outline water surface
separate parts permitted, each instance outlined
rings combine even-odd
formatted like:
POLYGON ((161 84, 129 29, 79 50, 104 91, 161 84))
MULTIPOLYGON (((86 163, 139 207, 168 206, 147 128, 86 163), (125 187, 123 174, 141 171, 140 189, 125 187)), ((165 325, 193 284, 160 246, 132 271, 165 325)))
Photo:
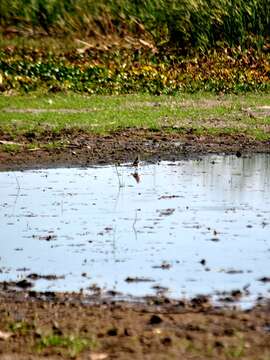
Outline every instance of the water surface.
POLYGON ((104 289, 119 291, 125 295, 142 296, 155 293, 163 288, 167 289, 167 295, 176 298, 193 296, 199 294, 211 294, 218 298, 222 292, 240 289, 244 291, 243 303, 249 304, 260 295, 269 296, 270 283, 258 280, 270 276, 270 155, 256 155, 245 157, 211 155, 199 159, 141 165, 136 174, 131 166, 111 166, 84 168, 64 168, 0 173, 0 225, 1 229, 0 252, 0 281, 18 281, 33 273, 44 276, 57 275, 59 279, 44 279, 33 280, 35 290, 71 291, 90 288, 94 284, 104 289))

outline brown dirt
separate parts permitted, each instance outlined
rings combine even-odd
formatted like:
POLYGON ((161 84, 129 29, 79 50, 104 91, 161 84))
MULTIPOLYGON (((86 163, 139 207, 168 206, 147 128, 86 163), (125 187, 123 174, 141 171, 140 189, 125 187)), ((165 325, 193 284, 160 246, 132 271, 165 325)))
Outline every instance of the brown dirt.
MULTIPOLYGON (((157 161, 159 158, 172 160, 174 159, 206 153, 231 153, 270 152, 270 141, 257 141, 243 134, 232 135, 222 134, 218 136, 204 135, 196 135, 192 130, 187 134, 181 134, 181 129, 174 133, 165 131, 159 132, 141 129, 129 129, 106 135, 98 135, 88 134, 81 131, 75 132, 74 130, 56 135, 49 134, 42 134, 41 138, 22 137, 16 139, 16 143, 22 144, 18 150, 9 152, 0 150, 0 170, 34 168, 46 166, 50 167, 55 166, 85 166, 95 164, 125 162, 132 161, 138 153, 143 160, 157 161), (62 141, 65 145, 51 149, 44 148, 47 142, 62 141), (34 141, 40 145, 33 149, 28 148, 34 141)), ((12 139, 10 139, 2 135, 0 139, 4 142, 12 139)))
POLYGON ((113 299, 100 301, 96 304, 84 294, 72 294, 23 292, 11 292, 7 291, 0 294, 0 360, 35 359, 55 359, 70 358, 95 360, 102 359, 198 359, 270 359, 270 304, 259 305, 248 311, 242 311, 234 309, 219 309, 212 306, 206 297, 198 297, 189 302, 177 301, 171 301, 165 298, 150 298, 141 303, 114 302, 113 299), (49 345, 45 340, 54 336, 60 339, 88 339, 88 346, 82 351, 75 353, 72 346, 58 345, 49 345))

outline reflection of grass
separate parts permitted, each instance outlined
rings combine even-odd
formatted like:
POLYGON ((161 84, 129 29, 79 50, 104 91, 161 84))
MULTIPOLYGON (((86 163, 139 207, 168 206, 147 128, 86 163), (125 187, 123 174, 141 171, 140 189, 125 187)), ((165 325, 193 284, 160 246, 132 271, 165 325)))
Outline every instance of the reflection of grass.
MULTIPOLYGON (((23 134, 29 141, 42 143, 43 135, 51 134, 52 140, 47 146, 49 148, 62 147, 63 131, 68 132, 78 131, 100 134, 128 128, 143 128, 152 130, 183 133, 187 133, 191 131, 195 134, 216 135, 225 134, 232 135, 241 133, 259 140, 266 140, 270 138, 270 110, 263 112, 258 110, 258 106, 270 106, 269 94, 255 94, 243 96, 237 95, 227 95, 220 97, 207 93, 193 94, 181 94, 174 96, 129 95, 121 96, 84 96, 72 93, 47 96, 39 93, 34 96, 14 96, 7 99, 0 98, 0 110, 8 109, 8 112, 0 111, 0 132, 7 134, 14 140, 23 134), (26 108, 27 112, 21 112, 26 108)), ((18 146, 9 145, 3 148, 7 151, 18 151, 18 146)))
POLYGON ((74 357, 78 354, 86 349, 94 349, 98 347, 98 344, 96 340, 83 338, 71 335, 72 336, 66 336, 54 334, 51 334, 46 336, 42 336, 40 341, 38 343, 38 351, 42 351, 43 349, 48 347, 57 349, 61 352, 68 352, 69 356, 74 357))

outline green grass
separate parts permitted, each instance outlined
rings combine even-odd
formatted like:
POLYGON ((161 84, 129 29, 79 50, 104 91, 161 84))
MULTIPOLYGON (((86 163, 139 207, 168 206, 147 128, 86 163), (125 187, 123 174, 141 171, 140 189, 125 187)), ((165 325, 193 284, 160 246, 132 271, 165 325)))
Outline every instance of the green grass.
POLYGON ((78 354, 87 349, 96 349, 98 346, 98 342, 95 340, 72 335, 68 336, 52 334, 42 336, 37 345, 37 350, 40 352, 46 348, 54 348, 58 352, 65 354, 67 353, 72 358, 77 356, 78 354))
POLYGON ((3 152, 14 153, 12 154, 19 152, 21 150, 21 146, 16 144, 0 144, 0 150, 5 151, 3 152))
MULTIPOLYGON (((93 350, 98 349, 100 345, 98 341, 92 336, 87 337, 73 334, 67 335, 61 335, 53 333, 39 334, 39 331, 35 331, 35 335, 40 334, 40 338, 36 336, 35 347, 36 351, 41 352, 48 348, 52 349, 52 352, 73 358, 77 356, 80 353, 87 349, 93 350)), ((24 321, 10 322, 7 328, 18 336, 31 336, 31 335, 35 329, 35 325, 24 321)))
MULTIPOLYGON (((129 95, 109 96, 85 96, 73 93, 48 96, 39 93, 31 96, 0 96, 0 134, 9 135, 9 139, 15 142, 20 136, 24 136, 33 143, 34 148, 40 146, 44 134, 53 134, 54 140, 45 146, 49 148, 64 147, 65 143, 61 136, 66 132, 72 133, 81 130, 86 133, 101 134, 106 134, 130 128, 134 128, 183 133, 187 133, 191 130, 196 134, 245 134, 259 140, 270 140, 270 96, 266 93, 239 95, 227 95, 219 96, 207 93, 181 94, 174 96, 129 95)), ((2 148, 8 150, 19 146, 4 144, 2 148)))
POLYGON ((18 333, 21 335, 25 335, 29 333, 33 328, 34 327, 30 324, 24 321, 19 321, 17 322, 13 322, 9 324, 9 330, 13 332, 18 333))

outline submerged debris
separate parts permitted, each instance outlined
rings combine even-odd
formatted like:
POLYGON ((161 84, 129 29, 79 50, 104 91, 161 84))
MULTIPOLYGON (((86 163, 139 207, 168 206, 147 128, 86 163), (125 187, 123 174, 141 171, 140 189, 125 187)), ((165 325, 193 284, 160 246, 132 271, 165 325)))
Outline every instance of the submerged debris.
MULTIPOLYGON (((56 240, 57 236, 56 235, 48 234, 50 235, 40 236, 37 238, 40 240, 49 241, 56 240)), ((34 234, 33 237, 36 237, 34 234)))
POLYGON ((174 213, 175 209, 173 208, 167 208, 169 209, 158 210, 159 214, 159 216, 168 216, 174 213))
POLYGON ((134 283, 143 282, 154 282, 154 280, 150 278, 140 277, 128 277, 124 280, 129 283, 136 282, 134 283))
POLYGON ((172 266, 170 263, 164 262, 160 265, 155 265, 151 267, 155 269, 160 269, 167 270, 171 268, 172 266))
POLYGON ((64 275, 60 276, 54 275, 55 274, 49 275, 42 275, 34 273, 32 273, 28 275, 27 278, 33 280, 45 279, 46 280, 51 280, 64 279, 65 277, 64 275))

